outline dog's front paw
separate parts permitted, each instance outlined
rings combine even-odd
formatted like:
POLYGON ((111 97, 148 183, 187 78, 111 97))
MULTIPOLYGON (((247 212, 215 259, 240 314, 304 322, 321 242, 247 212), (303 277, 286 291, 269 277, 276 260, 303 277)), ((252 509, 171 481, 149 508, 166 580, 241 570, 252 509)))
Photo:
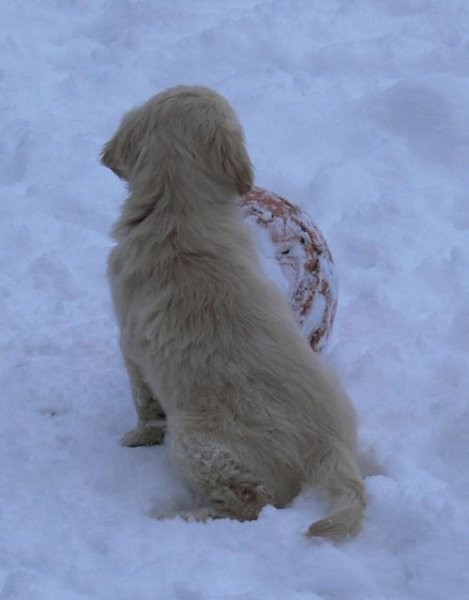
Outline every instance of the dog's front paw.
POLYGON ((127 447, 150 446, 161 444, 164 440, 165 432, 164 427, 150 426, 138 427, 125 434, 121 439, 121 444, 127 447))

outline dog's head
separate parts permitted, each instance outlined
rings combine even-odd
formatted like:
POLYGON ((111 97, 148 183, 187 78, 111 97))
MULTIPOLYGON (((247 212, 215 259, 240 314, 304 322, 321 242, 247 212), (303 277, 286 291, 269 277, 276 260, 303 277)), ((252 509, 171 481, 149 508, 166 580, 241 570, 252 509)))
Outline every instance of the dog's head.
POLYGON ((243 130, 228 102, 216 92, 204 87, 179 86, 156 95, 140 107, 128 113, 123 119, 116 133, 104 147, 101 156, 102 163, 131 185, 143 174, 157 176, 170 166, 175 173, 182 165, 201 170, 214 180, 231 187, 241 194, 248 192, 253 184, 253 168, 245 147, 243 130))

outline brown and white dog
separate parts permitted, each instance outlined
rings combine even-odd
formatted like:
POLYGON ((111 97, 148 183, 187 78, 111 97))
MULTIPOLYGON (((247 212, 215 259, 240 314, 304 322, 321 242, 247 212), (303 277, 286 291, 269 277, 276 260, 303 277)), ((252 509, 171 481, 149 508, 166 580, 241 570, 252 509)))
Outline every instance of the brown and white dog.
POLYGON ((203 505, 181 516, 197 519, 228 517, 243 520, 254 520, 266 503, 282 508, 290 503, 304 484, 316 485, 328 493, 334 505, 331 515, 310 525, 308 534, 336 538, 354 534, 360 529, 365 503, 363 483, 355 458, 356 418, 353 406, 341 386, 302 337, 283 295, 262 276, 254 245, 238 207, 238 196, 247 192, 253 184, 253 169, 244 144, 243 130, 227 100, 208 88, 180 86, 163 92, 126 115, 113 138, 103 147, 102 162, 128 183, 130 193, 112 233, 117 243, 109 257, 109 274, 121 336, 121 346, 138 415, 138 426, 123 437, 125 446, 157 444, 163 440, 164 430, 156 420, 165 415, 172 458, 203 505))

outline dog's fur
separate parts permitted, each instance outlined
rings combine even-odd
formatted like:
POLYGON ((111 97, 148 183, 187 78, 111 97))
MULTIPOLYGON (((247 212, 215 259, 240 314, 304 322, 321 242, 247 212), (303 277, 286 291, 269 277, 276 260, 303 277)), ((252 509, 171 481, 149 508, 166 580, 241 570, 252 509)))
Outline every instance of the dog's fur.
POLYGON ((113 232, 117 244, 109 257, 109 273, 121 334, 121 346, 129 374, 139 426, 122 438, 127 446, 160 443, 165 431, 158 420, 166 415, 172 457, 193 490, 205 501, 202 507, 189 512, 194 518, 229 517, 241 520, 255 520, 264 505, 287 506, 306 482, 323 488, 334 502, 334 512, 309 527, 308 534, 339 538, 358 532, 366 503, 362 479, 354 457, 356 438, 356 413, 341 386, 303 339, 282 294, 262 277, 251 236, 240 214, 237 197, 252 188, 253 169, 244 144, 243 132, 231 107, 220 95, 206 88, 180 86, 159 94, 125 116, 115 135, 104 147, 101 161, 127 182, 130 194, 113 232))

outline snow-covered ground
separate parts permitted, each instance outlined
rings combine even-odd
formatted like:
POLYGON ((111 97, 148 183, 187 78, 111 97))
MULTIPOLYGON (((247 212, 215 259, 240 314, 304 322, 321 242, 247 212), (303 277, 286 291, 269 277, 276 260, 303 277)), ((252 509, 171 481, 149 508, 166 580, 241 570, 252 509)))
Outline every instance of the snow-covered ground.
POLYGON ((0 312, 1 381, 0 488, 0 599, 5 600, 333 600, 461 600, 469 598, 469 5, 466 0, 201 0, 194 2, 179 0, 2 0, 0 15, 0 312), (259 183, 305 206, 325 235, 334 253, 340 278, 339 312, 326 356, 339 372, 359 411, 362 461, 369 501, 363 533, 344 544, 311 541, 301 534, 326 508, 324 500, 306 490, 288 510, 266 509, 254 523, 219 521, 203 525, 150 519, 151 508, 175 508, 191 500, 170 464, 165 447, 129 449, 119 446, 119 436, 133 425, 135 416, 119 351, 105 273, 110 229, 125 193, 120 181, 96 162, 100 147, 113 131, 122 113, 161 89, 180 83, 203 83, 227 95, 244 123, 259 183))

